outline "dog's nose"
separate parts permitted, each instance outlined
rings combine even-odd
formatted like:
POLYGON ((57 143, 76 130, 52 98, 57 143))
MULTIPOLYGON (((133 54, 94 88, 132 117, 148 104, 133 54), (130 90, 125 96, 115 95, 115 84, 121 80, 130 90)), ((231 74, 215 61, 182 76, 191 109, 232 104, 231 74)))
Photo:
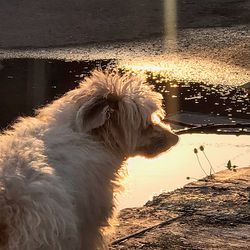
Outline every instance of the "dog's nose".
POLYGON ((167 132, 167 137, 168 143, 172 146, 176 145, 178 143, 179 139, 179 137, 175 134, 171 132, 169 132, 168 134, 167 132))

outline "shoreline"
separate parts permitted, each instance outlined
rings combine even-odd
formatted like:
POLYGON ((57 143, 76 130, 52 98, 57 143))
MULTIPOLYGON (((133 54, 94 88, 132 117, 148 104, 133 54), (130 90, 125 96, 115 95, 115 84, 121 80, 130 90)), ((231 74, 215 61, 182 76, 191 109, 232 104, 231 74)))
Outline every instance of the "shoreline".
POLYGON ((188 184, 182 188, 168 193, 163 193, 149 201, 142 207, 124 209, 120 211, 119 220, 119 224, 115 227, 116 232, 111 239, 115 240, 142 230, 146 231, 121 242, 110 247, 110 249, 124 250, 127 249, 148 249, 146 250, 174 249, 247 249, 250 244, 250 237, 248 233, 250 229, 250 167, 240 168, 235 172, 227 170, 220 171, 214 175, 214 179, 205 178, 188 184))

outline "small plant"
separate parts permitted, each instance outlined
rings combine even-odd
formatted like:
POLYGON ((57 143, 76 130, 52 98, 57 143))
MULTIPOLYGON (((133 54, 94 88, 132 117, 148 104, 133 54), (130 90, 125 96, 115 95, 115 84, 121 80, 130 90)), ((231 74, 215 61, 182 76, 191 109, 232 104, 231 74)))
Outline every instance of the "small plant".
POLYGON ((213 168, 211 163, 206 154, 204 150, 204 146, 201 145, 200 148, 200 150, 203 154, 208 162, 210 166, 210 177, 212 173, 212 170, 214 174, 215 172, 215 170, 213 168))
MULTIPOLYGON (((201 145, 198 150, 197 148, 194 148, 194 152, 196 156, 198 163, 200 167, 206 176, 207 177, 211 178, 212 179, 213 177, 212 172, 215 173, 215 171, 213 167, 212 166, 212 165, 205 152, 205 149, 203 145, 201 145), (198 155, 199 150, 202 152, 204 156, 208 162, 210 166, 210 172, 208 175, 207 173, 203 167, 200 160, 199 155, 198 155)), ((187 181, 188 180, 192 179, 197 180, 196 178, 190 177, 186 177, 187 181)))
POLYGON ((233 165, 232 166, 231 160, 229 160, 226 166, 226 167, 228 170, 236 172, 237 171, 236 168, 237 167, 239 166, 233 165))
MULTIPOLYGON (((200 167, 206 176, 207 177, 208 177, 212 179, 213 177, 212 172, 215 173, 215 171, 212 165, 205 152, 205 149, 203 145, 202 144, 199 148, 199 150, 197 148, 194 148, 194 152, 196 156, 198 163, 200 167), (199 158, 199 154, 198 156, 199 151, 200 150, 203 154, 210 166, 210 174, 208 175, 203 167, 199 158)), ((236 172, 237 170, 235 169, 239 166, 233 165, 232 164, 230 159, 227 163, 226 167, 228 170, 236 172)), ((198 179, 191 177, 186 177, 187 180, 192 180, 190 179, 196 180, 198 179)))
POLYGON ((202 166, 202 165, 199 158, 198 153, 198 149, 196 148, 194 148, 194 152, 196 156, 198 163, 200 167, 206 176, 208 176, 208 175, 202 166))

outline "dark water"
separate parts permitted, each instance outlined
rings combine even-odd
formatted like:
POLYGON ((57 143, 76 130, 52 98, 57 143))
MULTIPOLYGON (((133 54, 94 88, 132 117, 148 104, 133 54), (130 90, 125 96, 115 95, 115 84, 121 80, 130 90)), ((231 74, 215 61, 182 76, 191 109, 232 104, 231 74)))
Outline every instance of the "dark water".
POLYGON ((112 60, 90 61, 72 61, 68 62, 60 60, 25 59, 12 59, 10 60, 4 60, 0 61, 0 128, 4 128, 15 120, 19 116, 28 115, 32 115, 35 109, 44 105, 45 104, 62 95, 66 92, 78 86, 79 82, 95 68, 98 67, 105 68, 108 64, 112 63, 112 60))
POLYGON ((161 75, 153 75, 152 73, 148 73, 148 82, 156 85, 156 90, 163 94, 165 106, 167 107, 169 113, 184 112, 197 112, 206 114, 210 114, 218 116, 227 116, 231 120, 234 118, 250 119, 250 96, 246 89, 235 86, 230 86, 222 84, 216 85, 193 82, 184 82, 168 81, 164 79, 161 75), (154 83, 157 81, 157 84, 154 83))
MULTIPOLYGON (((55 98, 60 96, 69 90, 75 88, 84 77, 97 67, 105 68, 111 65, 115 66, 116 60, 76 61, 48 60, 36 59, 8 59, 0 61, 0 128, 3 129, 15 120, 19 116, 28 115, 32 115, 35 109, 42 106, 55 98)), ((237 118, 250 119, 250 106, 249 95, 245 89, 234 86, 220 85, 209 85, 201 83, 189 82, 190 83, 182 82, 168 81, 159 75, 148 72, 147 75, 148 82, 155 85, 156 90, 162 93, 164 97, 164 102, 168 113, 187 112, 197 112, 205 114, 213 114, 219 116, 226 116, 230 120, 237 118)))

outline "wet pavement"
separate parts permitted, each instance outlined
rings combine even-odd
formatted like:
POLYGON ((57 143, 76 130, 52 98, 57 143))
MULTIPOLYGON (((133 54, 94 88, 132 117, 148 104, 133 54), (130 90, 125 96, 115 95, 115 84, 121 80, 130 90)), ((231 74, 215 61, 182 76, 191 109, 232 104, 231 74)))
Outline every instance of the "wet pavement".
POLYGON ((225 27, 197 29, 191 29, 179 30, 174 44, 166 37, 162 37, 122 42, 108 42, 104 44, 98 43, 94 43, 83 46, 75 46, 40 49, 0 49, 0 58, 5 59, 14 58, 56 59, 69 61, 104 60, 116 59, 119 67, 130 68, 134 70, 160 71, 167 72, 168 78, 172 79, 188 81, 203 82, 214 84, 241 85, 250 82, 250 41, 249 30, 247 26, 235 26, 233 27, 225 27))

